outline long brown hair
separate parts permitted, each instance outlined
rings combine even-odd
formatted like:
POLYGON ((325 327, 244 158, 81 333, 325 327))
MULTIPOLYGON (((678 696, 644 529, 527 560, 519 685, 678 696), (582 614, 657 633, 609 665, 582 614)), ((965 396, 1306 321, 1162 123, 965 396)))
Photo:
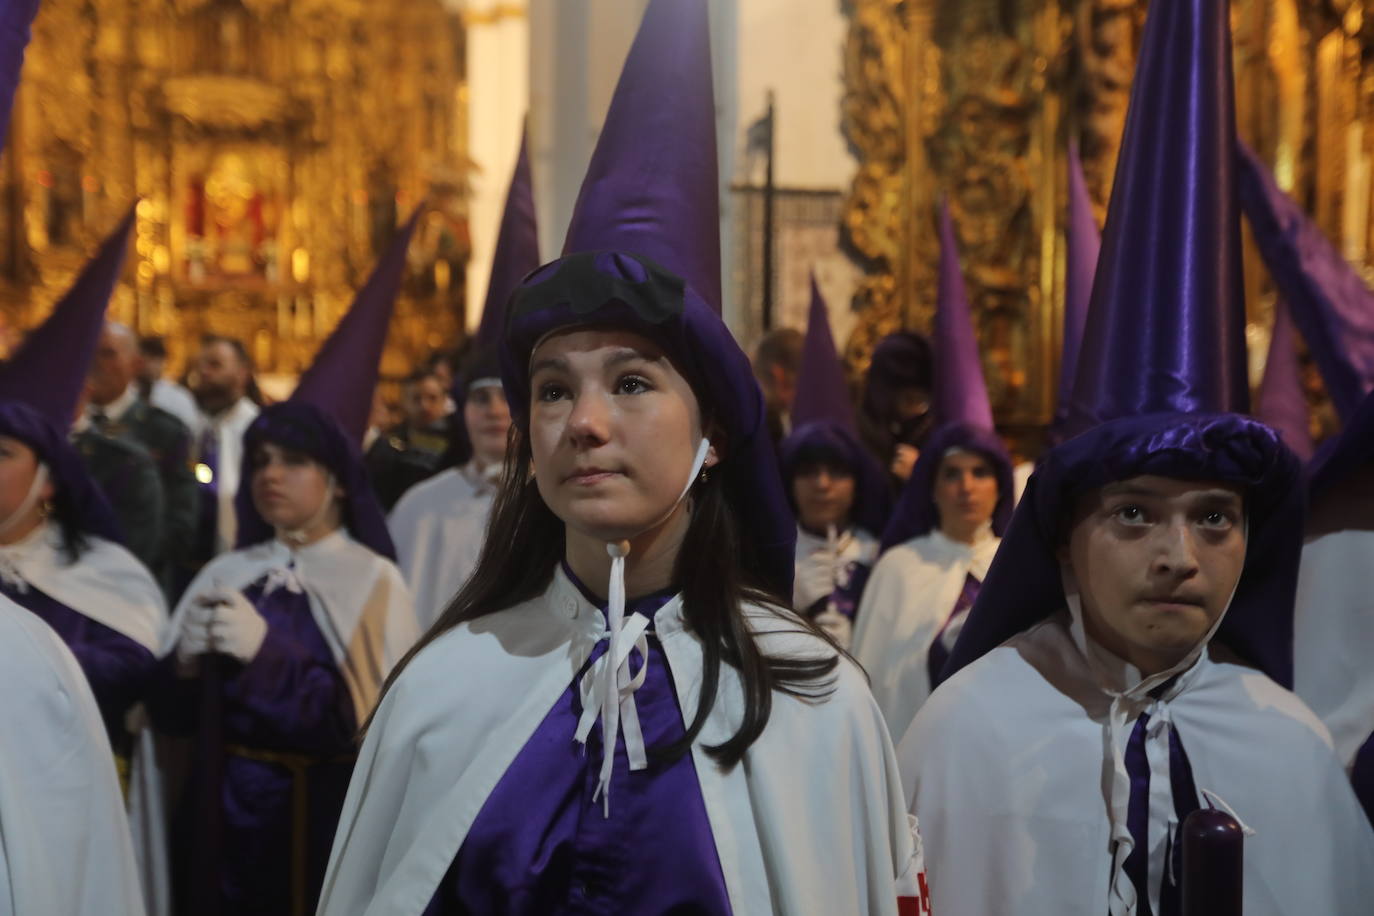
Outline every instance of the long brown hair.
MULTIPOLYGON (((723 743, 705 749, 725 769, 735 765, 768 725, 773 691, 816 700, 830 694, 839 653, 820 658, 791 658, 767 655, 760 649, 744 616, 743 606, 750 603, 790 607, 790 597, 772 593, 750 570, 758 568, 755 546, 740 537, 736 515, 727 498, 721 474, 714 473, 692 485, 689 526, 675 562, 674 581, 680 585, 685 626, 700 640, 703 652, 703 674, 696 715, 679 742, 650 752, 658 759, 672 759, 686 753, 700 733, 717 697, 722 662, 739 671, 744 695, 744 715, 738 731, 723 743)), ((543 594, 564 554, 564 524, 545 504, 530 473, 531 455, 527 437, 512 424, 503 476, 476 569, 436 622, 396 666, 381 689, 383 697, 416 654, 442 634, 463 623, 509 608, 543 594)), ((795 617, 795 629, 829 639, 810 623, 795 617)))

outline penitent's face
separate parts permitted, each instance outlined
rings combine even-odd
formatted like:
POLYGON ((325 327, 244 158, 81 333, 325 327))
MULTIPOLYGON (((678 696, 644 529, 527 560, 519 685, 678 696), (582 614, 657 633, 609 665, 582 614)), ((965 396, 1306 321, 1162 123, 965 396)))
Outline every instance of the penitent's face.
POLYGON ((334 488, 329 473, 324 466, 305 453, 270 442, 257 445, 252 458, 251 492, 255 507, 264 520, 275 529, 302 530, 322 515, 326 501, 332 502, 335 498, 334 488))
POLYGON ((855 497, 856 483, 854 475, 846 468, 835 463, 816 462, 799 467, 792 479, 793 496, 797 509, 798 520, 805 529, 822 534, 832 525, 839 529, 846 528, 855 497))
MULTIPOLYGON (((539 344, 531 358, 530 444, 537 485, 544 502, 569 527, 598 540, 611 541, 634 537, 664 521, 673 511, 687 483, 702 432, 699 404, 689 385, 660 348, 643 336, 628 331, 590 329, 555 333, 539 344)), ((705 465, 716 463, 715 453, 709 453, 705 465)))
POLYGON ((1085 628, 1094 639, 1148 675, 1179 663, 1198 643, 1226 610, 1244 567, 1246 541, 1241 490, 1226 484, 1143 475, 1108 485, 1082 498, 1068 542, 1067 559, 1081 596, 1085 628))

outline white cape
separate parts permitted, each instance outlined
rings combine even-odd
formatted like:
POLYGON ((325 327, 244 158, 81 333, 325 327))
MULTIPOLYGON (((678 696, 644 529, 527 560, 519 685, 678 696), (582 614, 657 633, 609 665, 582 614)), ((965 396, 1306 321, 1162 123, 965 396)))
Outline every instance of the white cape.
MULTIPOLYGON (((917 716, 899 749, 905 788, 933 841, 927 859, 932 906, 942 916, 1107 914, 1113 855, 1108 796, 1114 770, 1104 754, 1104 734, 1114 701, 1099 685, 1071 629, 1069 612, 1060 612, 969 665, 940 687, 917 716)), ((1258 671, 1220 659, 1220 650, 1208 648, 1165 694, 1166 702, 1147 704, 1153 732, 1172 720, 1191 765, 1197 790, 1221 799, 1254 833, 1244 846, 1244 903, 1246 916, 1304 916, 1367 913, 1374 896, 1374 836, 1332 751, 1327 730, 1302 702, 1258 671)), ((1151 769, 1150 881, 1157 889, 1173 808, 1169 792, 1167 737, 1146 739, 1151 769)), ((1131 709, 1116 745, 1123 749, 1135 716, 1131 709)))
POLYGON ((60 914, 64 916, 136 916, 144 912, 129 830, 105 727, 78 663, 55 633, 33 614, 8 599, 0 598, 0 747, 0 915, 60 914))
MULTIPOLYGON (((605 632, 603 618, 559 569, 544 596, 448 631, 415 657, 378 708, 354 771, 324 884, 319 913, 418 916, 429 903, 489 794, 605 632)), ((842 661, 832 697, 812 703, 776 693, 767 728, 740 765, 724 773, 702 749, 733 735, 742 710, 741 686, 733 669, 722 665, 719 695, 692 754, 734 913, 896 914, 899 890, 908 895, 920 874, 919 849, 903 804, 891 743, 858 669, 842 661)), ((680 598, 673 598, 654 618, 686 721, 693 719, 702 671, 701 647, 682 623, 680 598)), ((791 632, 790 620, 756 607, 750 616, 768 652, 807 655, 832 651, 809 634, 791 632)))
POLYGON ((9 546, 0 546, 0 577, 22 589, 31 585, 61 603, 156 653, 167 618, 166 602, 161 589, 145 566, 124 547, 97 537, 87 536, 87 549, 75 563, 71 563, 62 545, 62 535, 59 526, 44 523, 21 541, 9 546))
POLYGON ((397 552, 398 564, 413 597, 417 619, 423 631, 429 628, 467 580, 476 566, 485 538, 488 519, 496 492, 496 483, 478 473, 473 463, 460 468, 450 468, 408 489, 390 513, 388 524, 397 552))
POLYGON ((892 734, 899 740, 930 693, 928 651, 950 616, 969 574, 982 581, 1001 541, 988 530, 972 545, 954 542, 937 530, 888 549, 879 559, 866 586, 856 618, 853 654, 870 675, 872 690, 892 734))
POLYGON ((1374 531, 1344 530, 1311 539, 1304 545, 1295 604, 1294 635, 1294 690, 1327 725, 1342 763, 1349 768, 1362 744, 1374 733, 1374 621, 1374 595, 1367 572, 1374 559, 1374 531))
MULTIPOLYGON (((164 594, 146 567, 124 547, 97 537, 86 536, 87 548, 75 563, 70 562, 62 544, 62 533, 57 525, 43 524, 20 542, 0 548, 0 576, 20 589, 34 587, 60 603, 157 653, 161 634, 168 621, 164 594)), ((135 847, 146 898, 156 914, 166 913, 168 876, 157 767, 148 765, 155 752, 153 736, 145 726, 140 706, 133 709, 126 723, 137 739, 130 763, 129 811, 135 837, 135 847)))
POLYGON ((163 639, 161 655, 173 651, 182 619, 198 596, 219 588, 240 590, 275 572, 285 588, 292 580, 306 592, 311 612, 349 686, 359 724, 370 715, 385 676, 419 636, 408 591, 395 565, 351 537, 342 527, 310 545, 294 549, 275 539, 217 556, 193 579, 174 613, 163 639))

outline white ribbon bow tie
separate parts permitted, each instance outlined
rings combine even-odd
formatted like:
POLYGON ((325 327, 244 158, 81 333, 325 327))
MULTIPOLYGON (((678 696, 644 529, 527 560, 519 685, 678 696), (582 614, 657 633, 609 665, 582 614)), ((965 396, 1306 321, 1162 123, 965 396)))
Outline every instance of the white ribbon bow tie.
POLYGON ((296 572, 294 565, 286 567, 274 567, 268 571, 262 593, 264 597, 271 594, 279 588, 284 588, 292 594, 303 594, 304 588, 296 572))
POLYGON ((583 677, 580 686, 580 695, 583 708, 574 739, 585 746, 592 727, 599 715, 602 723, 603 753, 597 789, 592 798, 603 800, 603 815, 609 817, 609 793, 618 732, 623 730, 630 770, 641 770, 647 767, 647 754, 633 694, 645 683, 649 661, 646 631, 651 619, 636 612, 623 621, 618 633, 611 630, 607 650, 583 677), (638 671, 630 675, 631 649, 638 649, 642 662, 638 671))

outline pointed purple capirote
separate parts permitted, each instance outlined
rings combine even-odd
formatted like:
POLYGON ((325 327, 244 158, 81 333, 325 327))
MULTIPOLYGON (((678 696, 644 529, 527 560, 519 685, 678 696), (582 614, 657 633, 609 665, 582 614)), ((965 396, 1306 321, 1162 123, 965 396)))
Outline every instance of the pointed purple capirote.
POLYGON ((1286 444, 1305 462, 1313 456, 1313 443, 1310 435, 1308 406, 1303 388, 1294 328, 1289 309, 1283 299, 1276 302, 1274 326, 1264 374, 1256 397, 1255 416, 1263 422, 1278 431, 1286 444))
POLYGON ((651 0, 625 63, 577 201, 565 242, 564 253, 610 250, 633 253, 656 262, 687 281, 718 314, 721 309, 721 266, 716 125, 706 0, 651 0))
POLYGON ((6 138, 14 99, 18 89, 25 49, 30 39, 32 22, 38 10, 39 0, 5 0, 0 6, 0 149, 2 149, 6 138))
POLYGON ((813 274, 811 281, 811 301, 806 339, 804 343, 792 413, 793 427, 799 427, 813 421, 822 420, 833 422, 852 434, 857 435, 857 427, 852 399, 830 326, 827 308, 813 274))
POLYGON ((396 297, 400 286, 410 240, 425 206, 420 204, 403 227, 397 230, 390 244, 350 307, 318 352, 313 363, 302 376, 289 400, 311 404, 335 419, 351 441, 362 442, 366 432, 381 360, 396 297))
POLYGON ((506 303, 522 279, 542 263, 539 254, 537 228, 528 145, 528 132, 524 130, 514 172, 509 187, 494 254, 482 316, 473 344, 474 352, 495 355, 504 323, 506 303))
POLYGON ((1228 6, 1219 0, 1157 0, 1151 6, 1139 56, 1065 432, 1074 434, 1108 419, 1152 412, 1248 411, 1239 209, 1236 194, 1234 95, 1228 6))
POLYGON ((1344 257, 1297 204, 1279 188, 1273 175, 1251 149, 1240 143, 1237 156, 1239 196, 1259 249, 1282 297, 1290 304, 1292 319, 1312 353, 1334 405, 1343 421, 1348 422, 1367 392, 1374 388, 1374 295, 1344 257))
POLYGON ((941 248, 937 304, 932 339, 934 351, 934 382, 933 403, 936 423, 940 425, 959 423, 985 429, 993 429, 993 419, 959 257, 955 231, 948 200, 941 202, 939 221, 941 248))
POLYGON ((0 369, 0 400, 19 401, 38 411, 59 429, 68 429, 73 420, 105 321, 107 306, 121 272, 134 223, 135 211, 133 206, 107 237, 44 322, 29 333, 13 356, 0 369))
POLYGON ((1234 113, 1228 8, 1222 0, 1152 0, 1149 13, 1073 391, 1068 439, 1047 452, 1029 481, 960 636, 940 674, 941 681, 1067 606, 1061 557, 1081 498, 1109 484, 1144 475, 1235 484, 1245 495, 1247 542, 1244 568, 1215 639, 1284 686, 1292 686, 1293 605, 1302 540, 1304 499, 1300 463, 1275 430, 1243 415, 1247 399, 1237 200, 1235 194, 1234 113))
POLYGON ((1069 407, 1100 249, 1101 241, 1085 179, 1076 141, 1070 141, 1068 152, 1068 217, 1066 231, 1066 259, 1063 337, 1057 404, 1051 428, 1052 439, 1062 440, 1069 413, 1069 407))

